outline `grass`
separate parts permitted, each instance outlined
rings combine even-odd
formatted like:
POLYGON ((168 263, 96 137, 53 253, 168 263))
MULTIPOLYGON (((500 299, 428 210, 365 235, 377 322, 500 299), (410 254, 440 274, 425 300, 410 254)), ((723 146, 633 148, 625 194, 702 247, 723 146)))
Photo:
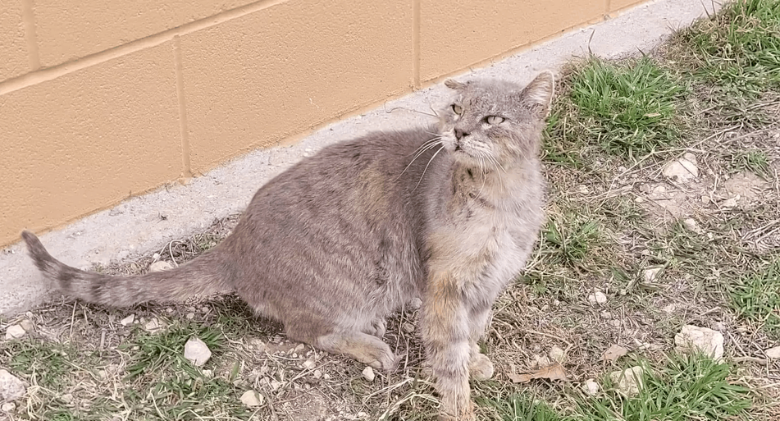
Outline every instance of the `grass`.
POLYGON ((494 409, 503 421, 605 421, 610 420, 637 421, 665 420, 670 421, 744 419, 749 419, 748 410, 751 406, 750 390, 745 386, 732 383, 729 379, 732 369, 728 364, 716 362, 702 355, 670 356, 663 364, 652 364, 646 360, 637 360, 634 364, 643 368, 644 374, 642 380, 644 386, 636 396, 627 397, 616 391, 608 377, 602 379, 604 389, 595 397, 579 396, 573 409, 565 413, 555 410, 543 401, 534 400, 524 395, 513 395, 500 400, 481 399, 480 404, 494 409))
POLYGON ((773 337, 780 339, 780 256, 774 256, 773 262, 765 263, 758 269, 746 275, 737 283, 730 287, 729 293, 731 300, 731 305, 739 317, 743 318, 764 330, 773 337))
POLYGON ((733 172, 745 171, 749 171, 763 178, 769 178, 769 159, 767 155, 763 150, 757 149, 750 149, 752 150, 739 151, 732 155, 729 163, 733 170, 733 172))
POLYGON ((715 84, 723 94, 736 95, 753 98, 768 90, 780 87, 780 4, 775 0, 742 0, 732 2, 724 6, 723 10, 711 19, 702 20, 688 29, 679 32, 676 41, 683 47, 678 51, 682 64, 694 72, 695 76, 706 82, 715 84))
MULTIPOLYGON (((660 67, 650 58, 644 57, 637 60, 628 60, 622 63, 614 63, 595 58, 591 58, 570 69, 563 95, 559 97, 563 105, 556 104, 548 125, 547 138, 552 142, 556 139, 576 139, 586 145, 596 146, 602 151, 612 155, 631 157, 637 157, 657 149, 672 146, 679 140, 682 130, 681 122, 678 118, 678 103, 688 90, 670 71, 660 67)), ((548 157, 557 162, 578 163, 577 159, 553 152, 548 147, 548 157)))
MULTIPOLYGON (((778 131, 780 103, 777 56, 780 1, 731 2, 719 13, 675 34, 668 44, 644 56, 613 61, 591 58, 566 67, 545 135, 544 158, 549 197, 548 218, 524 276, 497 299, 491 325, 481 346, 495 362, 496 378, 471 384, 480 420, 592 421, 611 420, 774 420, 780 418, 780 362, 766 359, 765 351, 780 342, 780 208, 778 131), (725 362, 717 363, 698 355, 677 355, 673 337, 687 323, 719 330, 725 337, 725 362), (544 364, 553 346, 564 350, 569 382, 537 380, 527 384, 512 384, 509 373, 531 372, 544 364), (626 397, 615 391, 608 373, 634 365, 645 368, 644 388, 638 396, 626 397), (696 155, 700 175, 695 181, 681 185, 662 176, 663 166, 687 152, 696 155), (629 348, 629 355, 613 363, 601 361, 601 354, 614 344, 629 348), (602 391, 587 397, 581 389, 584 379, 595 379, 602 391), (594 304, 587 298, 599 290, 608 301, 594 304), (736 179, 755 183, 739 191, 730 183, 736 179), (644 275, 652 268, 663 268, 653 280, 644 275), (737 206, 724 206, 731 198, 737 206)), ((28 400, 18 402, 12 416, 24 420, 180 419, 241 420, 375 419, 422 420, 434 418, 439 405, 426 370, 414 310, 390 318, 385 341, 404 358, 397 371, 366 382, 359 363, 288 341, 277 323, 257 318, 233 296, 220 299, 164 306, 152 304, 119 310, 69 303, 54 303, 0 323, 7 327, 29 317, 37 331, 20 340, 0 340, 0 368, 7 369, 28 383, 28 400), (204 367, 194 367, 182 357, 183 344, 194 335, 204 340, 214 353, 204 367), (141 323, 123 326, 117 322, 132 313, 138 319, 158 318, 164 327, 158 332, 147 332, 141 323), (263 406, 247 408, 239 398, 248 389, 264 396, 263 406)), ((163 245, 156 255, 100 269, 111 274, 142 274, 154 260, 184 262, 217 245, 237 222, 236 216, 215 223, 207 232, 163 245)))

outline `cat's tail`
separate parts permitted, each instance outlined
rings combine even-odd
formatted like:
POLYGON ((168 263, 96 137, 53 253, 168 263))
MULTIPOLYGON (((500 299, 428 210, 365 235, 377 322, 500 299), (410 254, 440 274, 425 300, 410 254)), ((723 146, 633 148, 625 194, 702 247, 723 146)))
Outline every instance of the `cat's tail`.
POLYGON ((66 265, 51 256, 37 237, 29 231, 23 231, 22 236, 27 245, 28 251, 35 264, 45 277, 53 281, 63 294, 92 303, 118 307, 123 307, 150 301, 164 302, 181 301, 191 297, 232 292, 226 275, 226 264, 218 247, 188 263, 174 269, 134 276, 112 276, 83 271, 66 265))

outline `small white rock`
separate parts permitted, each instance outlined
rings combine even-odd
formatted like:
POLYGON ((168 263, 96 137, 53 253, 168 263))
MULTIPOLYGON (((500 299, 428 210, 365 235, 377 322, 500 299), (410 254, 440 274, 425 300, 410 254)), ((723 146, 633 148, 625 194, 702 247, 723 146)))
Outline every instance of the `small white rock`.
POLYGON ((724 337, 720 332, 707 328, 690 325, 685 325, 682 329, 675 337, 676 351, 684 353, 688 353, 697 350, 712 358, 713 360, 718 361, 722 358, 724 351, 724 337))
POLYGON ((152 255, 154 261, 158 261, 161 257, 162 256, 158 253, 154 253, 153 256, 152 255))
POLYGON ((207 378, 213 378, 214 375, 213 370, 212 370, 204 369, 206 370, 202 370, 202 374, 207 378))
POLYGON ((73 400, 73 395, 68 393, 61 395, 59 398, 61 401, 67 404, 71 403, 73 400))
POLYGON ((687 218, 682 221, 685 228, 689 230, 694 232, 698 232, 698 225, 695 219, 691 218, 687 218))
POLYGON ((152 318, 152 319, 145 323, 144 327, 146 331, 151 332, 156 332, 160 330, 162 326, 157 318, 152 318))
POLYGON ((195 315, 194 313, 187 313, 185 317, 186 317, 186 319, 190 320, 194 319, 195 315))
POLYGON ((34 332, 34 325, 32 321, 28 319, 25 319, 21 321, 19 325, 28 333, 30 333, 34 332))
POLYGON ((590 379, 586 380, 582 388, 585 393, 589 396, 594 396, 599 392, 600 388, 600 387, 593 379, 590 379))
POLYGON ((610 373, 610 378, 619 392, 626 396, 633 396, 639 393, 642 389, 644 385, 643 382, 643 371, 642 367, 636 366, 622 371, 618 371, 610 373))
POLYGON ((735 208, 738 206, 737 201, 735 198, 729 198, 721 203, 721 206, 724 208, 735 208))
POLYGON ((5 370, 0 369, 0 401, 11 402, 24 396, 26 391, 25 387, 22 381, 5 370))
POLYGON ((123 326, 127 326, 133 323, 135 319, 134 313, 120 320, 120 324, 123 326))
POLYGON ((588 299, 592 304, 605 304, 607 301, 607 296, 602 292, 600 290, 589 296, 588 299))
POLYGON ((554 361, 561 363, 564 361, 565 357, 565 351, 559 347, 557 346, 553 346, 548 353, 549 358, 554 361))
POLYGON ((323 373, 319 370, 315 370, 313 373, 313 376, 318 379, 322 377, 323 377, 323 373))
POLYGON ((410 307, 413 309, 419 309, 422 305, 422 300, 418 297, 414 297, 416 298, 412 298, 410 302, 410 307))
POLYGON ((9 413, 15 410, 16 406, 14 403, 10 402, 3 404, 0 408, 3 412, 9 413))
POLYGON ((665 177, 672 179, 680 183, 686 183, 698 177, 699 173, 694 154, 687 154, 682 158, 671 162, 665 165, 662 172, 665 177))
POLYGON ((191 337, 185 344, 184 353, 184 357, 196 366, 201 366, 209 360, 212 354, 207 345, 200 339, 196 337, 191 337))
POLYGON ((156 261, 150 265, 149 271, 152 272, 158 272, 166 270, 172 269, 172 266, 169 262, 165 261, 156 261))
POLYGON ((655 267, 657 268, 652 268, 644 269, 643 272, 643 280, 648 283, 653 282, 662 269, 662 267, 655 267))
POLYGON ((373 367, 367 366, 362 372, 362 374, 365 380, 369 382, 373 382, 375 378, 375 374, 372 368, 373 367))
POLYGON ((316 363, 312 360, 308 359, 310 360, 307 360, 302 364, 305 369, 310 370, 316 367, 316 363))
POLYGON ((6 328, 5 340, 17 339, 22 338, 26 333, 25 329, 20 325, 14 325, 6 328))
POLYGON ((767 357, 771 359, 780 359, 780 346, 778 346, 766 350, 764 352, 767 357))
POLYGON ((405 321, 402 325, 402 330, 407 333, 412 333, 413 331, 414 333, 415 327, 412 323, 406 322, 405 321))
POLYGON ((261 406, 264 401, 264 396, 259 394, 253 390, 246 390, 242 395, 240 399, 242 403, 248 407, 254 407, 261 406))

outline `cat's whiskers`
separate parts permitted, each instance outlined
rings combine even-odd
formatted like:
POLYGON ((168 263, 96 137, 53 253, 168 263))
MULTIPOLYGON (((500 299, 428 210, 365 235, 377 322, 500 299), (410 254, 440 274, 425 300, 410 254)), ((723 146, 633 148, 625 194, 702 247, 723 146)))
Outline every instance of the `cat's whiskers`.
POLYGON ((430 159, 428 163, 427 163, 421 176, 417 184, 413 190, 414 192, 420 184, 424 176, 427 171, 427 169, 431 163, 435 158, 444 148, 443 144, 433 155, 430 159))
POLYGON ((416 150, 415 155, 409 163, 394 181, 397 181, 406 171, 412 164, 416 160, 426 152, 434 147, 442 145, 441 138, 434 138, 429 140, 425 142, 416 150))

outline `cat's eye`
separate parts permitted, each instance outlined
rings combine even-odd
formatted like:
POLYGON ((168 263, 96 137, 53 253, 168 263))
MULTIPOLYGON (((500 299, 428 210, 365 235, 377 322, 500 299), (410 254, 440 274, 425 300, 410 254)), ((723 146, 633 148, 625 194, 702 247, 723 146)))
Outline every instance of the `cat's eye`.
POLYGON ((487 123, 492 125, 499 124, 505 121, 505 118, 498 116, 488 116, 484 119, 487 123))
POLYGON ((458 115, 462 115, 463 111, 463 108, 460 106, 456 104, 453 104, 452 107, 453 112, 458 115))

